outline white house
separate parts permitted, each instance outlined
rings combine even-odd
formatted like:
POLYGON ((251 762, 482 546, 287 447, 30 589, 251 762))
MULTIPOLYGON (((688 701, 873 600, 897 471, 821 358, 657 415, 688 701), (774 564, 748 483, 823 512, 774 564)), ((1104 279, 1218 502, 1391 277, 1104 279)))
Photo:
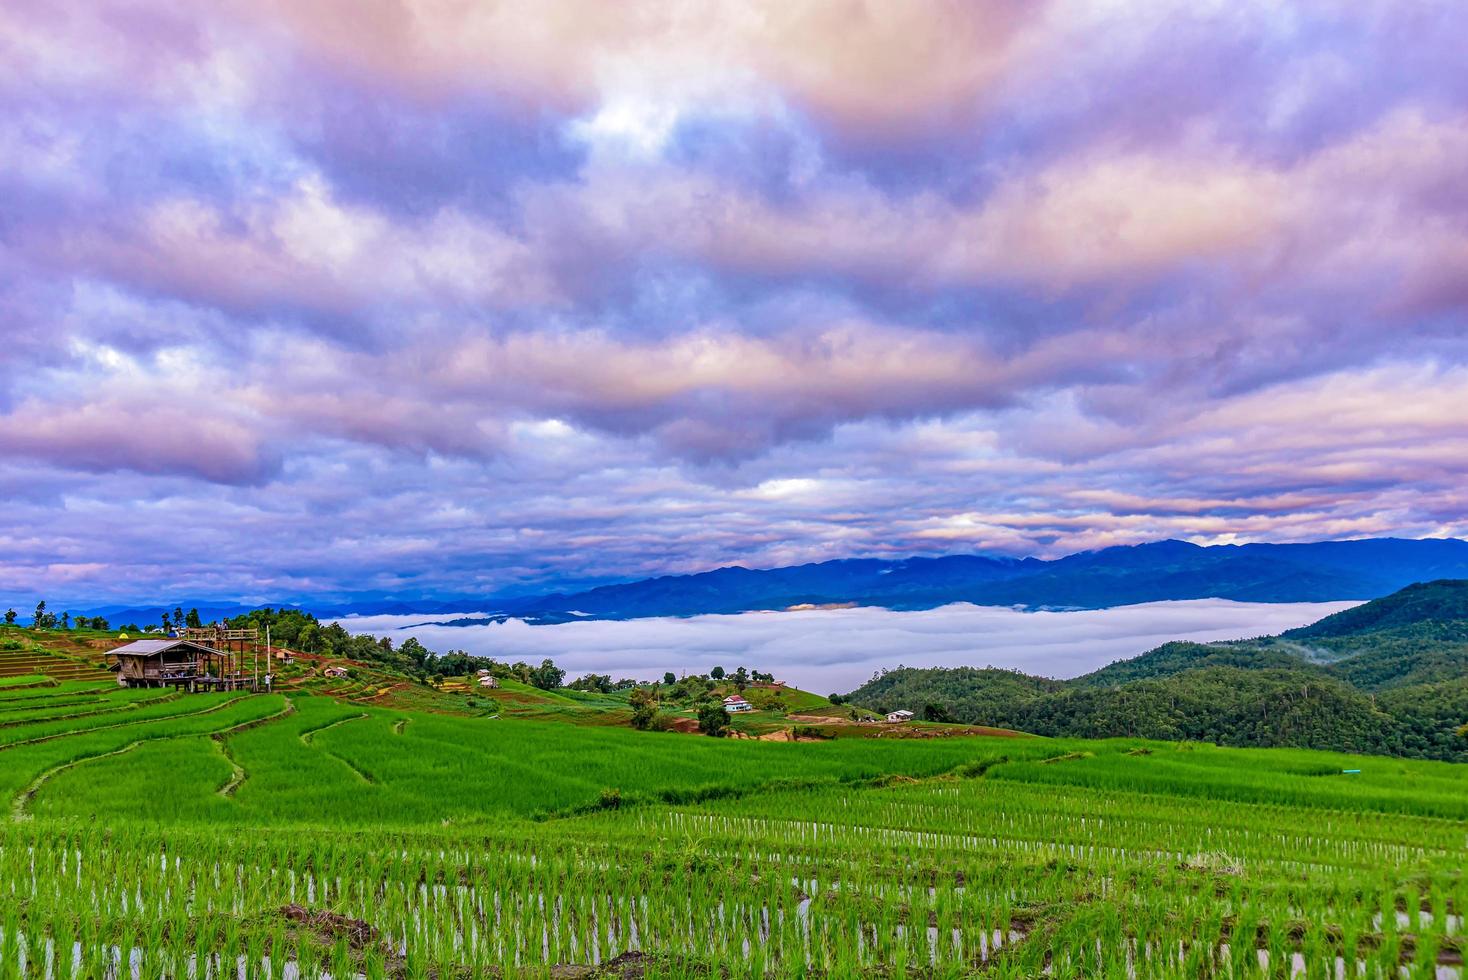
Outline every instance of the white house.
POLYGON ((736 694, 725 698, 723 702, 725 710, 731 713, 746 712, 754 710, 753 706, 741 696, 736 694))
POLYGON ((499 687, 498 680, 491 674, 485 673, 478 677, 478 683, 481 688, 492 689, 499 687))
POLYGON ((886 714, 886 721, 889 723, 900 723, 910 721, 914 716, 913 712, 905 709, 900 709, 886 714))

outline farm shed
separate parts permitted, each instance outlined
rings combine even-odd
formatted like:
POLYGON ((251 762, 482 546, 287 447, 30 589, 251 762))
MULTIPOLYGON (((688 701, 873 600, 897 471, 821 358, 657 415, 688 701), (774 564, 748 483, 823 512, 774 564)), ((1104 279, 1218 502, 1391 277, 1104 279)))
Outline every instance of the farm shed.
POLYGON ((332 666, 324 669, 323 673, 326 677, 333 678, 346 678, 349 674, 347 668, 338 666, 332 666))
POLYGON ((217 686, 224 683, 224 674, 230 659, 228 653, 195 641, 175 639, 152 639, 134 641, 111 651, 109 655, 115 659, 120 684, 131 687, 190 686, 217 686))
POLYGON ((485 673, 478 677, 478 683, 481 688, 491 689, 498 688, 498 680, 491 674, 485 673))
POLYGON ((910 721, 914 716, 912 711, 904 709, 900 709, 886 714, 886 721, 889 723, 901 723, 910 721))

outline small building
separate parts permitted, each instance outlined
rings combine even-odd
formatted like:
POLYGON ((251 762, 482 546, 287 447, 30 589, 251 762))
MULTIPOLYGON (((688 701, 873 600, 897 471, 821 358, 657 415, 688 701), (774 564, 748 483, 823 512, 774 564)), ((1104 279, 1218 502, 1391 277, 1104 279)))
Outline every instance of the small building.
POLYGON ((134 641, 110 651, 109 656, 114 657, 119 684, 129 687, 187 686, 191 688, 220 686, 229 659, 226 653, 206 645, 187 640, 150 639, 134 641))
POLYGON ((329 666, 323 670, 324 677, 333 678, 346 678, 349 674, 347 668, 339 666, 329 666))
POLYGON ((747 701, 741 696, 736 694, 723 699, 723 705, 726 711, 732 713, 748 712, 754 710, 754 706, 747 701))
POLYGON ((886 721, 889 723, 901 723, 911 721, 914 716, 913 712, 905 709, 900 709, 886 714, 886 721))
POLYGON ((495 689, 499 687, 498 679, 491 674, 484 672, 478 677, 478 683, 481 688, 490 689, 495 689))

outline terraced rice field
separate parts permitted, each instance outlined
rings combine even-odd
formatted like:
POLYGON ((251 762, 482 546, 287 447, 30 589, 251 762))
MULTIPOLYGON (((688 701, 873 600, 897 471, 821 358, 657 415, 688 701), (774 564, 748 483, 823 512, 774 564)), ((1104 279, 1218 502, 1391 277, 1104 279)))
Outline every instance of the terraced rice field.
POLYGON ((59 656, 25 645, 17 644, 18 649, 0 648, 0 679, 25 676, 44 676, 59 680, 113 680, 114 676, 99 666, 100 654, 92 661, 59 656))
POLYGON ((937 977, 1461 976, 1468 855, 1468 767, 1310 752, 1019 738, 761 743, 516 720, 438 716, 308 696, 131 692, 69 681, 46 687, 0 688, 0 785, 8 813, 0 832, 0 976, 360 976, 937 977))

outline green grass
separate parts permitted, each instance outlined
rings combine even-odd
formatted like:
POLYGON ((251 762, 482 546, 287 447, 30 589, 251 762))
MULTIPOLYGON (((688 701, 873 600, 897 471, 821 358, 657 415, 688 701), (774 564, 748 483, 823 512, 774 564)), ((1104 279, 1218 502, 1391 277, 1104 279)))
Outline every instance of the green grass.
POLYGON ((25 688, 49 685, 55 683, 52 679, 43 674, 31 673, 13 676, 0 677, 0 690, 11 688, 25 688))

